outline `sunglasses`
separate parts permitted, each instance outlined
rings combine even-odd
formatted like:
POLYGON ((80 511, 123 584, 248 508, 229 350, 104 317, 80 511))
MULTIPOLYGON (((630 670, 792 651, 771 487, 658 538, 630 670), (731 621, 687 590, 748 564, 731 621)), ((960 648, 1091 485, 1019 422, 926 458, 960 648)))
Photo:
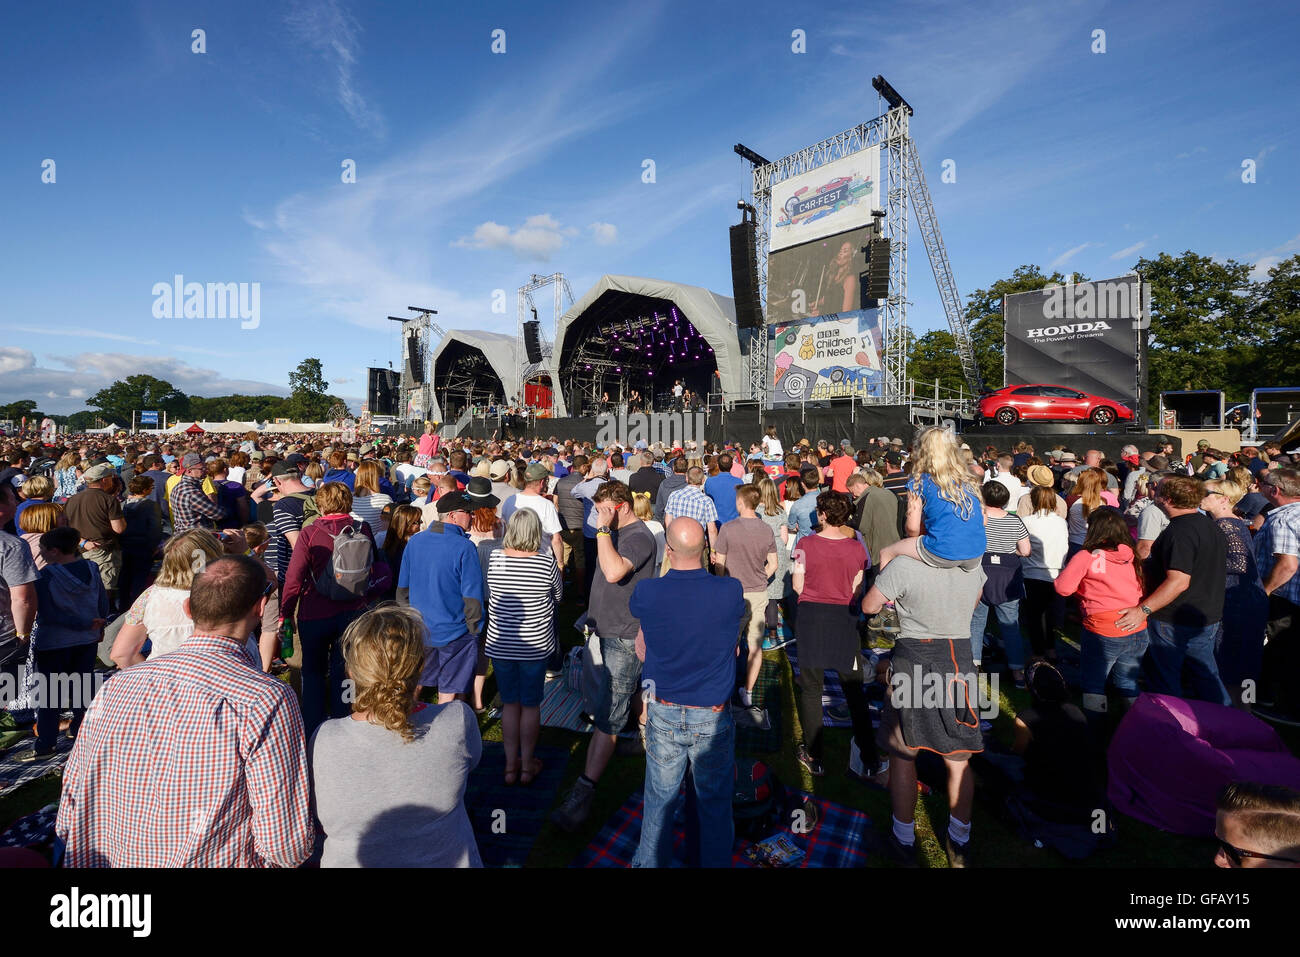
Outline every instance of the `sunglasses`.
POLYGON ((1241 849, 1232 845, 1220 838, 1218 842, 1220 848, 1234 867, 1243 867, 1243 859, 1255 859, 1279 861, 1291 863, 1300 863, 1300 860, 1241 849))

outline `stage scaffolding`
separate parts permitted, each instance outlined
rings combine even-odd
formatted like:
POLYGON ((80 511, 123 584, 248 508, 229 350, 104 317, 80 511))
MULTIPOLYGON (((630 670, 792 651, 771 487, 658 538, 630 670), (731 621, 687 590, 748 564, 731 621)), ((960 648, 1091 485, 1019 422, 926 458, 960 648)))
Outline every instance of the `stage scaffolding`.
MULTIPOLYGON (((885 154, 886 206, 881 235, 890 240, 889 296, 884 302, 883 315, 885 394, 875 402, 890 404, 912 404, 907 375, 909 210, 915 200, 918 223, 967 383, 973 395, 978 395, 982 386, 966 319, 914 142, 910 137, 911 107, 902 101, 883 115, 777 160, 765 163, 752 161, 752 202, 757 214, 756 249, 760 304, 766 315, 772 187, 778 183, 865 149, 880 146, 885 154)), ((746 362, 752 398, 767 407, 772 388, 767 327, 751 331, 746 362)))

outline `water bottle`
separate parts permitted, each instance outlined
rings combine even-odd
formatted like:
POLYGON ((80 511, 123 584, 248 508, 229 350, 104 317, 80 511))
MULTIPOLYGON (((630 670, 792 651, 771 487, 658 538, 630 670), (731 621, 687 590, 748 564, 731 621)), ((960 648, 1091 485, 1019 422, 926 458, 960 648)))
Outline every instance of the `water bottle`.
POLYGON ((293 638, 293 622, 290 620, 286 620, 283 625, 281 638, 280 658, 286 662, 292 656, 294 651, 293 638))

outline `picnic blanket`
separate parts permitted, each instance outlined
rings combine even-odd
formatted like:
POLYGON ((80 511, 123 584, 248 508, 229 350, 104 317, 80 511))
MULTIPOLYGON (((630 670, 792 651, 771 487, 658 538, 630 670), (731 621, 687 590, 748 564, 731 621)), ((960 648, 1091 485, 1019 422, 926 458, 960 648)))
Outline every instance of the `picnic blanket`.
POLYGON ((51 844, 54 839, 54 830, 58 804, 51 804, 39 810, 20 818, 8 827, 0 836, 0 847, 19 847, 42 848, 51 844))
MULTIPOLYGON (((866 866, 867 856, 874 848, 877 842, 869 817, 862 812, 805 793, 818 806, 818 820, 809 833, 797 834, 788 829, 783 830, 807 855, 797 866, 817 868, 846 868, 866 866)), ((572 864, 576 867, 630 867, 639 843, 644 802, 642 792, 635 791, 572 864)), ((684 831, 679 821, 674 821, 674 866, 684 866, 684 831)), ((738 839, 733 851, 732 867, 757 867, 743 854, 751 842, 738 839)))
MULTIPOLYGON (((846 701, 838 673, 833 670, 826 670, 824 674, 822 697, 824 727, 846 728, 851 727, 846 701)), ((785 646, 785 651, 793 669, 796 681, 799 677, 797 641, 785 646)), ((869 703, 873 726, 879 727, 881 719, 881 703, 873 698, 869 703)))
POLYGON ((480 764, 470 775, 465 794, 465 804, 471 820, 481 858, 487 867, 523 867, 560 788, 570 755, 566 749, 540 746, 534 752, 544 763, 542 773, 528 786, 508 786, 504 785, 505 753, 501 743, 484 742, 480 764))
POLYGON ((21 763, 15 760, 18 754, 34 749, 36 742, 34 736, 18 743, 0 755, 0 797, 27 783, 42 778, 51 773, 61 774, 74 743, 61 734, 54 755, 46 759, 32 763, 21 763))

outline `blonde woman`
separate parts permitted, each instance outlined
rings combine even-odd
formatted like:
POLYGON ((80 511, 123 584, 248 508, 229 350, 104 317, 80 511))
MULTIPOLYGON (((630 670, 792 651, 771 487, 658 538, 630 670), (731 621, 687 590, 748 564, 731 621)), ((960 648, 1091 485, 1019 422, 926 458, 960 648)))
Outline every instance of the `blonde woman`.
POLYGON ((354 475, 353 498, 351 516, 366 523, 377 540, 381 540, 381 534, 387 531, 387 525, 383 520, 383 509, 393 501, 390 495, 380 491, 381 469, 379 463, 373 460, 367 460, 360 463, 354 475))
POLYGON ((172 538, 165 548, 161 569, 154 583, 142 592, 124 617, 124 622, 113 643, 110 654, 113 662, 124 669, 147 660, 143 649, 146 641, 152 643, 147 657, 155 657, 175 650, 193 633, 193 622, 184 609, 195 575, 208 563, 222 557, 224 550, 220 541, 211 531, 195 528, 172 538))
POLYGON ((308 750, 316 813, 324 837, 322 867, 482 867, 481 860, 464 800, 468 776, 481 759, 482 743, 474 713, 461 701, 429 706, 414 700, 424 659, 425 626, 417 610, 385 602, 352 622, 341 637, 343 659, 355 692, 351 715, 324 722, 310 739, 308 750))
POLYGON ((943 428, 934 427, 923 430, 916 444, 908 487, 906 529, 907 537, 881 550, 880 568, 899 555, 915 558, 932 567, 960 567, 969 570, 981 565, 987 544, 978 482, 968 471, 954 437, 943 428))
POLYGON ((17 523, 22 538, 28 545, 38 570, 43 569, 46 563, 40 552, 39 539, 45 533, 61 525, 66 525, 66 520, 63 515, 63 505, 45 502, 36 502, 23 511, 17 523))
POLYGON ((778 563, 774 576, 767 589, 767 604, 765 614, 765 648, 781 646, 779 610, 784 603, 786 607, 787 620, 793 621, 794 594, 791 582, 790 537, 788 526, 788 511, 780 500, 775 484, 770 477, 765 476, 760 479, 756 478, 760 499, 756 513, 773 531, 779 544, 777 549, 778 563))
POLYGON ((1082 546, 1088 532, 1088 516, 1095 510, 1104 505, 1118 508, 1118 502, 1113 493, 1108 491, 1106 473, 1099 468, 1087 468, 1080 473, 1073 490, 1074 500, 1068 510, 1068 525, 1070 549, 1067 559, 1072 557, 1082 546))
POLYGON ((36 475, 26 480, 20 488, 22 499, 15 512, 14 517, 15 526, 19 524, 23 512, 28 508, 39 503, 48 503, 52 501, 55 489, 55 482, 45 475, 36 475))
POLYGON ((641 519, 654 537, 656 545, 656 569, 661 566, 665 558, 666 547, 665 530, 664 525, 655 519, 650 492, 633 492, 633 511, 637 518, 641 519))
POLYGON ((305 469, 303 473, 303 483, 309 487, 313 487, 322 482, 325 472, 324 468, 319 462, 313 461, 305 469))
POLYGON ((81 476, 84 471, 84 465, 79 455, 74 452, 67 452, 56 463, 54 474, 56 488, 55 493, 55 500, 61 503, 70 498, 84 487, 81 481, 81 476))

